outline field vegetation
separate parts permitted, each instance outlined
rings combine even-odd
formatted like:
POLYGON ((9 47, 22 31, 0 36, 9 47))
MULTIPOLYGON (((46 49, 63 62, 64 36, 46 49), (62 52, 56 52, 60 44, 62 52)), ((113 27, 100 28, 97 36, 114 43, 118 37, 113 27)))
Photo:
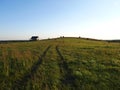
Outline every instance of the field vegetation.
POLYGON ((100 41, 90 40, 78 38, 58 38, 56 39, 27 42, 20 42, 6 43, 0 44, 0 90, 120 90, 120 43, 114 42, 100 41))

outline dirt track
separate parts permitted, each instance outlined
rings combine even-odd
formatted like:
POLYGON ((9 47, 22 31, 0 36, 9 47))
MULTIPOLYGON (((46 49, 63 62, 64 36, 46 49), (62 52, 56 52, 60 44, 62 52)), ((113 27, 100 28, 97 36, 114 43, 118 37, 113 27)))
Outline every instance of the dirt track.
POLYGON ((30 71, 27 72, 21 77, 17 80, 16 80, 14 85, 13 86, 13 90, 21 90, 25 87, 27 82, 28 82, 28 80, 32 78, 32 77, 36 72, 39 67, 42 63, 43 59, 46 55, 46 54, 50 48, 52 46, 48 46, 43 53, 39 58, 39 60, 35 63, 33 64, 30 70, 30 71))
POLYGON ((59 63, 60 71, 62 75, 63 73, 63 77, 65 78, 61 79, 61 83, 63 83, 65 85, 71 85, 72 87, 76 87, 77 88, 74 82, 75 82, 75 78, 73 74, 72 76, 72 71, 68 66, 67 62, 66 61, 62 55, 60 51, 58 46, 56 46, 56 50, 60 58, 59 63))

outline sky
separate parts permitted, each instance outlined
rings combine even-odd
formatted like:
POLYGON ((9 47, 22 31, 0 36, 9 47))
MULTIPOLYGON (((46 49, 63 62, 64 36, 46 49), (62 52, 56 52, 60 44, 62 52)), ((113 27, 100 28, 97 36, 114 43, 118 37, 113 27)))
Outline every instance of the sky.
POLYGON ((51 38, 63 36, 72 37, 79 37, 79 36, 83 37, 99 39, 120 39, 120 0, 0 0, 0 40, 26 40, 30 39, 31 36, 39 36, 40 39, 51 38))

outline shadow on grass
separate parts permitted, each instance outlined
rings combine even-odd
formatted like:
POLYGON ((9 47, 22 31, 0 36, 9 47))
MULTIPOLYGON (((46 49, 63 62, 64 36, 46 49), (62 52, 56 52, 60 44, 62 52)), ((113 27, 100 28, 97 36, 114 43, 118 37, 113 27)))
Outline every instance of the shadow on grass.
POLYGON ((29 79, 33 78, 32 77, 36 72, 41 64, 43 60, 43 56, 44 58, 47 52, 50 48, 52 46, 48 46, 43 53, 39 58, 39 60, 37 62, 33 64, 30 70, 31 71, 26 72, 24 75, 14 82, 14 84, 12 88, 12 90, 24 90, 29 79))

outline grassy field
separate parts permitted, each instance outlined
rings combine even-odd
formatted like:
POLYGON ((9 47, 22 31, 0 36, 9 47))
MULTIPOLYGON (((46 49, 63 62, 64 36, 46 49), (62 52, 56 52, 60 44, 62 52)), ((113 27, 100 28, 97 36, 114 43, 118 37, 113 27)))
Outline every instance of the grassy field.
POLYGON ((97 41, 78 38, 62 38, 58 39, 44 40, 32 42, 17 42, 0 44, 0 90, 120 90, 120 43, 115 43, 103 41, 97 41))

